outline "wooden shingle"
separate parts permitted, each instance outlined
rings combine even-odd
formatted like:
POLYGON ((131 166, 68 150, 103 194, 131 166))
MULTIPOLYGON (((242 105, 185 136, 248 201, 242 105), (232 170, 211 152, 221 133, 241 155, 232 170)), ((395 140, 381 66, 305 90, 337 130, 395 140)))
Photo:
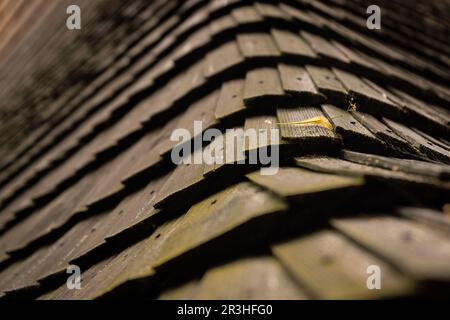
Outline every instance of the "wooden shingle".
POLYGON ((302 67, 281 63, 278 64, 278 69, 284 91, 293 97, 288 98, 290 104, 297 105, 316 105, 325 101, 325 96, 319 92, 306 70, 302 67))
POLYGON ((271 58, 280 56, 281 54, 279 50, 273 40, 270 34, 262 33, 245 33, 237 35, 237 40, 241 51, 246 58, 271 58))
POLYGON ((246 76, 243 100, 246 106, 253 107, 263 108, 267 110, 273 109, 277 107, 283 99, 285 95, 281 82, 280 76, 276 68, 268 67, 259 68, 249 71, 246 76))
POLYGON ((274 254, 291 273, 297 281, 301 283, 313 293, 316 299, 353 299, 357 298, 368 299, 376 299, 404 295, 413 290, 413 284, 410 280, 381 260, 358 247, 341 235, 332 231, 322 231, 289 241, 277 244, 273 248, 274 254), (383 290, 369 290, 367 286, 367 268, 372 265, 376 265, 382 270, 383 278, 383 290))
POLYGON ((378 254, 387 259, 407 274, 412 276, 417 279, 422 281, 431 280, 448 279, 450 275, 449 270, 450 240, 417 223, 410 221, 393 217, 383 216, 378 217, 341 219, 332 220, 332 225, 362 245, 370 248, 378 254), (384 245, 388 242, 389 246, 384 245))
POLYGON ((333 101, 340 104, 346 105, 348 101, 347 92, 345 89, 330 69, 322 67, 307 65, 306 68, 312 79, 319 90, 322 93, 327 97, 328 101, 333 101))

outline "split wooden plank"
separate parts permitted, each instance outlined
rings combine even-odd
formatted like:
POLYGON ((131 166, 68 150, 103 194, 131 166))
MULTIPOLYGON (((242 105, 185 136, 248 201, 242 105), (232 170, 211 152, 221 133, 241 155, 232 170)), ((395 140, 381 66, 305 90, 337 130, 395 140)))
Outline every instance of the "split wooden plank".
POLYGON ((104 215, 92 215, 79 223, 51 245, 43 246, 21 261, 12 265, 1 272, 1 279, 0 290, 7 291, 13 291, 40 285, 38 281, 51 275, 65 271, 69 265, 71 254, 86 242, 96 235, 96 229, 100 226, 103 221, 104 215))
POLYGON ((334 153, 340 146, 340 141, 338 137, 330 127, 331 125, 328 121, 319 107, 299 107, 301 108, 289 109, 277 109, 277 114, 278 122, 280 123, 281 135, 283 139, 290 140, 300 143, 300 148, 306 153, 315 152, 322 153, 334 153))
POLYGON ((223 120, 230 117, 235 117, 243 112, 246 108, 243 102, 244 88, 245 83, 244 79, 235 79, 233 80, 227 81, 222 84, 218 100, 216 106, 215 113, 215 117, 219 120, 223 120))
POLYGON ((396 184, 406 187, 411 187, 411 190, 415 190, 414 187, 421 191, 422 196, 428 195, 432 197, 448 193, 450 187, 450 183, 427 177, 414 174, 410 174, 402 172, 383 169, 351 162, 345 160, 327 157, 312 157, 308 158, 304 157, 295 159, 298 165, 307 169, 330 173, 357 176, 364 176, 368 178, 396 184))
POLYGON ((450 116, 447 110, 441 111, 437 110, 433 107, 429 106, 422 101, 400 90, 394 88, 390 88, 391 91, 400 98, 400 102, 409 113, 409 117, 411 117, 410 122, 417 123, 418 128, 423 128, 429 132, 444 135, 450 133, 450 116))
POLYGON ((450 169, 448 166, 422 161, 407 159, 403 159, 391 157, 387 157, 376 155, 343 150, 342 155, 344 159, 354 162, 395 171, 401 171, 407 173, 415 174, 429 177, 442 180, 450 180, 450 169))
POLYGON ((357 246, 338 233, 326 230, 307 235, 303 237, 274 245, 272 249, 275 255, 290 272, 298 282, 302 284, 312 293, 314 298, 325 299, 376 299, 406 295, 413 292, 414 283, 383 261, 357 246), (375 265, 381 268, 383 277, 383 290, 369 290, 367 284, 367 270, 370 265, 375 265))
POLYGON ((271 29, 271 34, 275 41, 278 47, 282 54, 288 57, 295 57, 297 62, 308 62, 320 59, 317 55, 301 37, 297 34, 293 32, 288 30, 278 29, 271 29))
POLYGON ((356 111, 351 111, 351 113, 354 117, 374 134, 378 138, 386 144, 395 154, 400 155, 405 155, 409 157, 426 158, 418 149, 413 146, 407 141, 393 132, 393 131, 382 122, 373 116, 369 114, 356 111))
POLYGON ((243 101, 245 105, 249 107, 258 107, 272 110, 278 106, 282 102, 285 97, 285 93, 282 87, 281 80, 277 69, 270 67, 263 67, 248 71, 246 77, 243 101))
POLYGON ((398 135, 403 138, 428 157, 433 160, 441 162, 446 164, 450 164, 450 152, 444 149, 430 141, 426 139, 418 133, 410 128, 402 124, 393 121, 388 119, 384 119, 384 122, 398 135))
POLYGON ((206 68, 205 73, 206 77, 210 77, 215 76, 240 65, 244 60, 244 58, 240 52, 236 42, 234 41, 230 41, 211 51, 207 54, 206 59, 206 68))
POLYGON ((281 53, 274 42, 270 34, 262 33, 242 33, 237 36, 238 45, 245 58, 272 58, 281 56, 281 53))
POLYGON ((315 52, 319 54, 323 59, 330 60, 341 65, 345 65, 350 63, 349 59, 336 48, 332 44, 332 43, 325 39, 321 37, 305 31, 301 31, 300 34, 312 48, 315 52))
POLYGON ((326 98, 324 95, 319 92, 306 70, 302 67, 283 63, 278 63, 278 70, 280 74, 283 90, 289 95, 293 97, 288 97, 289 103, 297 106, 306 105, 316 105, 325 102, 326 98))
POLYGON ((415 128, 413 128, 414 131, 425 138, 426 139, 440 147, 448 151, 450 151, 450 143, 444 139, 442 138, 436 138, 430 135, 415 128))
POLYGON ((392 263, 404 272, 418 280, 427 281, 449 281, 450 277, 450 239, 445 237, 429 228, 412 221, 388 216, 381 216, 377 217, 353 218, 332 220, 332 225, 339 230, 362 245, 377 253, 392 263))
POLYGON ((359 122, 348 112, 329 104, 322 105, 322 109, 333 124, 336 132, 341 136, 345 147, 349 149, 371 152, 378 153, 382 153, 385 151, 386 147, 385 143, 376 137, 365 127, 359 122))
POLYGON ((308 65, 307 64, 306 69, 320 92, 324 94, 330 102, 344 105, 348 105, 348 100, 347 92, 341 83, 330 69, 323 67, 308 65))
POLYGON ((376 115, 384 116, 387 115, 399 117, 402 113, 402 108, 374 90, 366 84, 358 77, 348 72, 338 69, 333 68, 333 70, 336 75, 344 85, 353 99, 353 102, 358 110, 376 115))
POLYGON ((403 122, 417 126, 421 129, 426 130, 434 134, 441 135, 448 133, 449 123, 448 111, 438 111, 438 107, 433 106, 433 108, 424 104, 419 100, 408 95, 402 91, 391 87, 383 88, 367 79, 363 79, 365 83, 366 83, 389 100, 395 103, 402 108, 404 114, 402 119, 404 119, 403 122))

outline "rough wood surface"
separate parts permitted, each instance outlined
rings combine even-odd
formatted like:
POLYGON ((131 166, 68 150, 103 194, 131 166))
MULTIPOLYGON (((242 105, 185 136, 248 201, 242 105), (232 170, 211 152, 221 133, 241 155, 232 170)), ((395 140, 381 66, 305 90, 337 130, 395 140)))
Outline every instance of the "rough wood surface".
POLYGON ((444 237, 430 229, 414 222, 393 217, 382 216, 380 217, 340 219, 332 220, 332 224, 341 231, 361 244, 368 247, 394 264, 404 272, 414 277, 419 280, 438 280, 449 279, 450 275, 450 240, 444 237), (384 245, 389 242, 389 246, 384 245), (432 265, 428 262, 432 260, 432 265))
POLYGON ((392 297, 405 294, 413 289, 412 283, 400 273, 376 257, 363 250, 341 235, 331 231, 321 231, 273 246, 274 253, 298 281, 311 291, 317 299, 353 299, 357 298, 368 299, 376 299, 384 297, 392 297), (371 265, 378 265, 382 271, 383 279, 383 290, 368 290, 367 285, 367 268, 371 265))

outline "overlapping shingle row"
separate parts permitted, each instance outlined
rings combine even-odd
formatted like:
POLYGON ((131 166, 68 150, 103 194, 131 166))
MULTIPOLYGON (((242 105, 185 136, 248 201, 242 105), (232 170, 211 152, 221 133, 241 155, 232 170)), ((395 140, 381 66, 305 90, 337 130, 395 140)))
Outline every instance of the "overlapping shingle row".
MULTIPOLYGON (((426 11, 427 25, 416 42, 397 41, 416 28, 408 23, 398 30, 389 27, 399 18, 388 15, 382 32, 365 30, 364 16, 357 13, 363 2, 325 1, 191 1, 178 5, 177 1, 158 1, 141 10, 145 22, 122 40, 103 72, 99 76, 61 95, 68 113, 56 127, 25 151, 18 151, 16 161, 6 162, 0 176, 0 289, 4 298, 83 299, 110 297, 221 298, 379 298, 442 293, 448 287, 450 244, 448 236, 448 211, 450 147, 448 141, 449 126, 448 45, 443 35, 449 26, 424 3, 416 9, 426 11), (280 147, 281 168, 275 176, 260 176, 258 166, 227 162, 223 164, 173 164, 169 155, 176 144, 168 139, 174 129, 186 128, 194 136, 194 121, 201 121, 205 129, 280 129, 280 140, 267 142, 280 147), (83 290, 68 290, 65 269, 71 264, 79 265, 83 272, 83 290), (371 265, 378 265, 383 271, 383 290, 368 290, 366 268, 371 265), (417 48, 430 40, 430 32, 436 33, 434 44, 419 54, 417 48)), ((246 156, 253 150, 244 144, 246 156)), ((55 98, 55 108, 63 102, 55 98)))

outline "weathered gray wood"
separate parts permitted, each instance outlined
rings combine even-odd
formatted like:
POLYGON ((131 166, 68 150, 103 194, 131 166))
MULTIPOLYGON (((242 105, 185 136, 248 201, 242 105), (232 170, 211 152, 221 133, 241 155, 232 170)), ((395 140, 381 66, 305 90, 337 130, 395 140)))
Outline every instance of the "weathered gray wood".
POLYGON ((438 161, 446 164, 450 164, 450 152, 444 149, 430 141, 426 139, 421 135, 415 131, 397 122, 388 119, 384 119, 384 122, 396 133, 422 152, 423 154, 427 155, 430 159, 438 161))
POLYGON ((279 5, 280 9, 287 13, 287 14, 298 22, 309 25, 316 25, 314 24, 318 22, 315 22, 313 18, 309 15, 310 11, 305 10, 301 10, 289 5, 282 3, 280 4, 279 5))
POLYGON ((45 298, 58 299, 94 299, 104 295, 113 289, 133 279, 153 276, 155 272, 153 268, 154 263, 161 251, 161 246, 170 236, 180 222, 180 219, 176 219, 157 228, 151 236, 129 247, 123 251, 109 258, 99 262, 83 272, 87 281, 83 285, 83 290, 69 290, 65 284, 54 291, 51 295, 45 298))
POLYGON ((13 252, 24 249, 32 243, 40 239, 56 229, 60 228, 71 218, 76 215, 86 211, 87 199, 89 198, 92 187, 96 182, 106 174, 106 171, 98 170, 86 176, 64 192, 47 206, 38 210, 21 222, 2 235, 0 245, 0 250, 4 252, 13 252))
POLYGON ((215 19, 210 23, 209 28, 211 34, 215 36, 216 35, 226 31, 235 27, 236 26, 236 22, 232 17, 231 15, 225 15, 221 17, 216 19, 215 19))
POLYGON ((237 8, 233 10, 232 10, 231 14, 233 18, 238 22, 236 23, 243 24, 254 23, 263 21, 262 17, 253 6, 242 6, 244 7, 237 8))
POLYGON ((298 168, 287 168, 283 167, 274 175, 262 175, 257 171, 247 175, 250 180, 286 198, 292 198, 304 195, 311 195, 325 193, 326 191, 343 189, 347 192, 359 187, 364 184, 364 180, 360 178, 356 177, 343 176, 319 173, 298 168))
MULTIPOLYGON (((160 208, 165 206, 170 207, 176 206, 176 200, 184 197, 188 193, 195 193, 197 196, 205 191, 205 178, 203 177, 204 165, 202 164, 181 164, 176 167, 173 173, 161 189, 155 202, 155 207, 160 208)), ((201 153, 200 149, 197 153, 201 153)))
POLYGON ((197 294, 199 287, 200 279, 194 279, 187 282, 177 286, 166 289, 158 296, 158 300, 192 300, 197 294))
POLYGON ((162 128, 158 130, 153 144, 142 146, 142 155, 137 158, 135 162, 129 165, 127 172, 123 176, 121 182, 126 185, 130 183, 132 185, 134 179, 140 176, 143 172, 147 172, 153 168, 156 168, 158 165, 163 163, 163 159, 160 155, 160 152, 165 144, 166 146, 170 140, 170 136, 173 131, 176 127, 178 121, 178 117, 175 117, 170 121, 162 128))
POLYGON ((323 94, 319 93, 315 85, 306 70, 302 67, 292 65, 283 63, 278 63, 278 70, 280 75, 283 88, 286 93, 293 97, 288 98, 290 104, 301 105, 316 105, 324 102, 326 98, 323 94))
POLYGON ((241 172, 247 170, 245 164, 246 157, 245 154, 243 136, 243 127, 236 127, 231 131, 232 135, 227 135, 226 133, 222 133, 219 137, 215 138, 204 150, 215 159, 213 163, 205 163, 204 166, 203 175, 207 177, 213 174, 222 173, 223 177, 227 174, 223 172, 227 169, 231 171, 232 176, 239 176, 241 172))
POLYGON ((426 190, 431 191, 431 189, 446 193, 450 188, 450 183, 427 177, 414 174, 408 174, 403 172, 388 170, 376 167, 369 166, 351 162, 345 160, 327 157, 314 157, 304 158, 295 158, 296 162, 299 166, 318 171, 323 172, 339 174, 344 174, 360 176, 362 175, 371 178, 377 179, 388 182, 399 183, 421 188, 421 190, 426 190))
POLYGON ((212 51, 207 54, 206 61, 206 67, 205 74, 207 77, 211 77, 234 67, 236 67, 244 61, 244 58, 240 52, 238 47, 235 41, 231 41, 224 44, 212 51))
POLYGON ((345 147, 351 149, 365 151, 378 153, 383 152, 386 148, 385 144, 371 133, 370 131, 359 122, 348 112, 327 103, 326 105, 322 105, 322 109, 333 124, 336 132, 341 136, 345 147))
POLYGON ((306 147, 308 146, 317 148, 318 150, 325 145, 330 148, 336 147, 339 145, 340 141, 334 132, 330 124, 319 107, 301 107, 293 109, 277 109, 277 116, 281 132, 281 136, 285 139, 290 139, 295 140, 301 143, 300 147, 306 147))
POLYGON ((450 237, 450 217, 442 212, 427 208, 415 207, 402 207, 397 209, 397 213, 406 218, 412 219, 417 221, 437 230, 442 231, 445 236, 450 237))
POLYGON ((442 135, 450 133, 450 117, 444 112, 440 112, 427 105, 421 101, 415 98, 400 90, 393 88, 389 88, 393 93, 398 96, 399 103, 408 111, 409 123, 414 123, 421 128, 428 131, 433 133, 442 135))
POLYGON ((436 138, 430 135, 415 128, 412 128, 416 133, 422 136, 426 139, 438 146, 448 151, 450 151, 450 144, 449 142, 442 138, 436 138))
POLYGON ((182 295, 178 294, 177 298, 204 299, 285 299, 292 300, 304 299, 308 296, 297 284, 293 282, 288 273, 276 259, 270 256, 258 256, 254 257, 243 258, 211 269, 210 269, 198 283, 194 293, 192 291, 182 295))
POLYGON ((448 128, 450 125, 450 113, 447 109, 431 104, 426 103, 423 101, 399 89, 391 88, 391 92, 392 91, 399 96, 404 99, 409 103, 409 106, 414 108, 416 112, 418 112, 429 118, 433 121, 442 126, 448 128))
POLYGON ((323 58, 330 59, 339 63, 346 64, 350 63, 349 59, 331 44, 328 40, 305 31, 300 32, 302 38, 306 40, 311 47, 323 58))
POLYGON ((164 95, 169 95, 169 99, 174 102, 181 98, 195 88, 199 87, 205 83, 204 70, 204 62, 203 60, 189 67, 189 69, 184 72, 180 73, 172 80, 167 85, 166 90, 160 92, 164 95))
MULTIPOLYGON (((250 183, 244 182, 224 190, 194 205, 182 218, 180 223, 176 229, 164 243, 160 255, 155 264, 157 266, 161 266, 181 255, 200 246, 231 232, 235 229, 244 224, 259 218, 270 215, 275 217, 279 212, 284 211, 287 207, 283 200, 261 189, 250 183)), ((262 236, 271 229, 268 225, 266 230, 259 225, 258 233, 258 237, 262 236)))
POLYGON ((353 99, 353 104, 356 105, 356 110, 364 111, 373 114, 382 116, 385 115, 392 115, 399 116, 402 112, 402 108, 374 90, 366 84, 358 77, 348 72, 338 69, 332 68, 335 74, 344 85, 353 99))
POLYGON ((443 280, 448 281, 450 278, 450 239, 439 234, 431 229, 412 221, 401 219, 395 217, 381 216, 379 217, 353 218, 332 220, 332 225, 362 245, 372 250, 392 263, 406 273, 412 276, 418 280, 443 280))
POLYGON ((279 133, 279 139, 272 141, 271 130, 279 130, 278 121, 275 116, 254 116, 246 118, 245 123, 244 130, 246 131, 252 129, 259 133, 259 130, 266 130, 267 134, 265 141, 260 138, 258 134, 256 145, 250 144, 248 140, 244 141, 244 150, 247 152, 256 149, 270 146, 275 145, 279 145, 279 146, 287 144, 288 142, 282 139, 279 133))
POLYGON ((273 40, 270 34, 262 33, 242 33, 237 36, 238 45, 241 51, 246 58, 268 58, 279 57, 281 54, 273 40))
POLYGON ((309 65, 307 65, 306 68, 312 79, 319 90, 322 93, 332 102, 347 105, 348 99, 347 92, 343 86, 339 81, 331 70, 327 68, 309 65))
MULTIPOLYGON (((198 100, 193 104, 180 116, 174 129, 176 128, 189 130, 192 138, 195 138, 194 125, 194 121, 201 121, 203 131, 216 125, 217 124, 217 120, 215 116, 215 109, 219 95, 219 89, 210 93, 204 97, 198 100)), ((162 145, 158 146, 158 150, 163 157, 168 155, 172 148, 179 144, 179 141, 170 141, 170 134, 165 141, 161 141, 162 145)))
POLYGON ((270 110, 278 106, 280 102, 284 99, 285 95, 284 91, 282 87, 280 77, 277 69, 270 67, 265 67, 252 70, 247 73, 244 92, 244 104, 247 106, 264 108, 270 110))
POLYGON ((275 41, 279 49, 283 55, 296 57, 296 59, 301 58, 303 59, 295 61, 304 61, 302 62, 318 59, 320 58, 317 55, 301 37, 297 34, 291 31, 279 29, 272 29, 271 34, 275 41))
POLYGON ((331 231, 321 231, 285 242, 274 245, 272 249, 275 255, 290 272, 298 282, 302 284, 312 293, 314 298, 325 299, 375 299, 385 297, 393 297, 413 292, 413 283, 383 261, 357 246, 338 233, 331 231), (382 290, 368 290, 367 285, 367 268, 372 265, 378 265, 382 271, 382 290))
POLYGON ((289 15, 288 15, 283 11, 276 6, 276 4, 262 3, 258 3, 258 1, 255 5, 257 12, 265 18, 270 19, 279 19, 283 21, 289 21, 290 19, 289 15))
POLYGON ((360 55, 356 49, 352 48, 351 49, 339 42, 334 40, 330 42, 339 50, 349 59, 350 63, 356 66, 361 66, 366 68, 370 70, 377 70, 377 66, 371 62, 362 55, 360 55))
MULTIPOLYGON (((179 49, 174 54, 172 58, 176 64, 177 63, 200 48, 206 46, 211 40, 211 35, 208 28, 203 28, 189 36, 180 46, 179 49)), ((163 39, 166 41, 168 39, 163 39)))
POLYGON ((373 116, 369 114, 356 111, 351 111, 351 113, 354 117, 374 134, 378 138, 386 144, 395 154, 400 155, 414 156, 415 157, 424 158, 424 155, 420 151, 405 140, 396 134, 388 127, 382 122, 373 116))
POLYGON ((215 117, 220 120, 229 117, 234 116, 239 113, 245 110, 245 106, 243 102, 244 88, 245 81, 242 79, 235 79, 223 83, 221 89, 217 103, 215 111, 215 117))
POLYGON ((448 166, 422 161, 389 157, 349 151, 343 150, 342 157, 347 160, 358 163, 382 168, 394 171, 398 171, 431 177, 437 179, 447 180, 450 179, 450 169, 448 166))

